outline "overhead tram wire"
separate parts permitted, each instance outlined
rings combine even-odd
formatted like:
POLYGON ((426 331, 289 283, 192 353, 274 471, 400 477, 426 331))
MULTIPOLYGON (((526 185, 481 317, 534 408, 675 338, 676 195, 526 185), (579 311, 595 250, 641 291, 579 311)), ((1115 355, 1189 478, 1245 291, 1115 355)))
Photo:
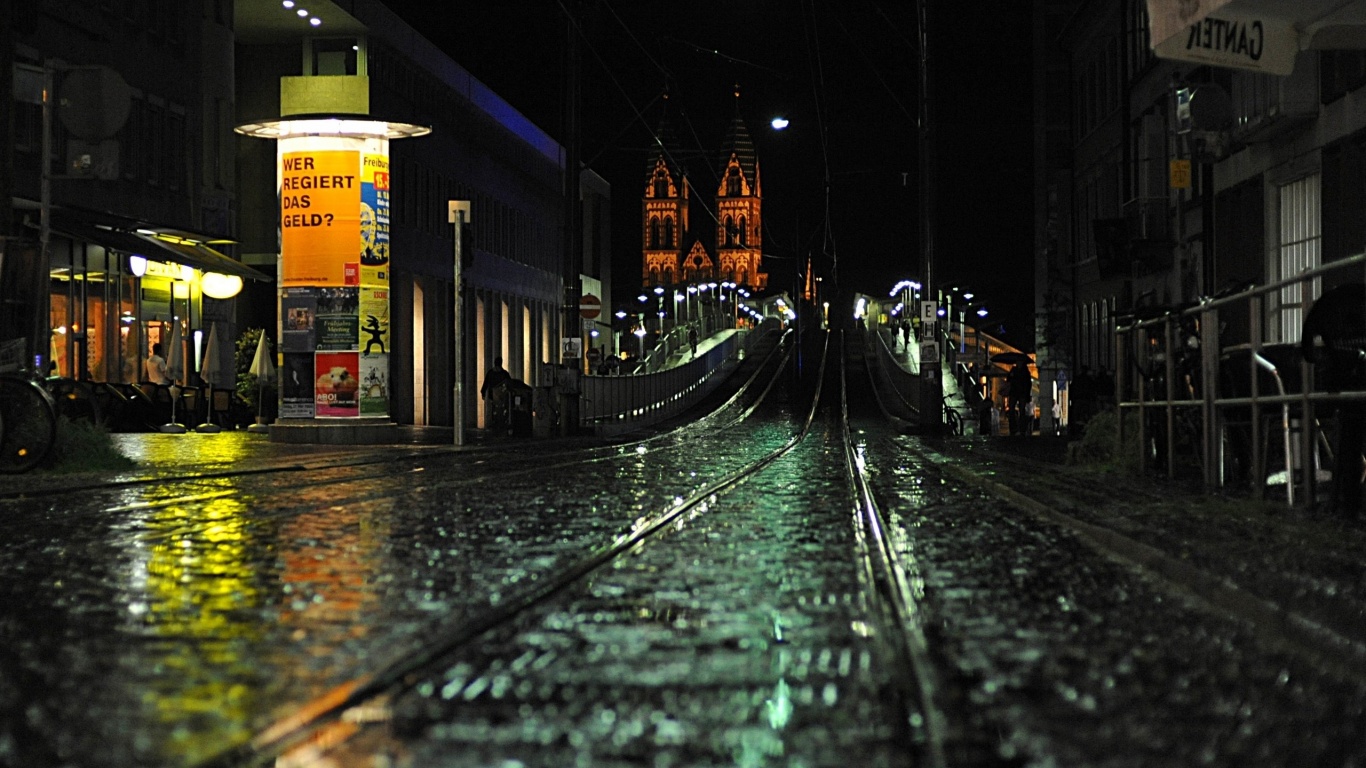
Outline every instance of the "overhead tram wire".
POLYGON ((812 92, 816 110, 817 132, 820 145, 823 175, 823 211, 824 239, 822 245, 823 254, 831 257, 831 277, 837 291, 839 286, 838 271, 838 255, 835 248, 830 209, 830 195, 831 179, 827 127, 824 71, 821 47, 814 0, 808 0, 803 6, 803 19, 810 53, 812 92), (826 252, 827 244, 831 248, 826 252))
MULTIPOLYGON (((636 120, 646 127, 657 146, 676 167, 683 167, 673 155, 669 147, 665 146, 662 140, 648 124, 645 120, 644 110, 637 107, 629 94, 611 70, 601 55, 584 33, 582 26, 566 7, 564 0, 557 0, 560 9, 570 19, 581 41, 593 56, 609 79, 626 101, 634 114, 636 120)), ((689 177, 685 175, 685 179, 694 192, 698 192, 697 203, 707 214, 715 224, 719 226, 719 220, 715 213, 705 206, 705 195, 701 195, 699 190, 693 185, 689 177)), ((645 52, 652 65, 667 77, 671 77, 667 69, 657 62, 645 52)), ((628 34, 644 52, 644 48, 634 34, 622 23, 628 34)), ((707 164, 708 169, 719 184, 719 177, 715 177, 715 169, 707 164)), ((606 145, 594 157, 595 161, 606 149, 606 145)), ((690 129, 692 128, 690 119, 687 123, 690 129)), ((612 15, 620 21, 613 10, 612 15)), ((628 123, 622 134, 630 127, 628 123)), ((737 59, 732 59, 737 62, 744 63, 737 59)), ((693 136, 697 139, 694 129, 693 136)), ((715 54, 730 59, 721 54, 715 54)))

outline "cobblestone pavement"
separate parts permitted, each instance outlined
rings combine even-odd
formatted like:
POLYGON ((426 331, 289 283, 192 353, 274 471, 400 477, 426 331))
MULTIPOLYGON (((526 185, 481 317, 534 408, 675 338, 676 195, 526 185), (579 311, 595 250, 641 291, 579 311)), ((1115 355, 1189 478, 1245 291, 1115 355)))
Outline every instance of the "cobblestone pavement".
MULTIPOLYGON (((783 390, 750 422, 689 434, 685 451, 623 451, 571 468, 535 445, 526 468, 484 483, 478 462, 514 462, 514 454, 412 445, 365 451, 275 445, 247 435, 146 435, 142 467, 101 488, 93 477, 42 477, 1 488, 0 585, 0 764, 31 766, 194 765, 240 743, 276 719, 478 615, 792 437, 802 393, 783 390), (224 438, 215 454, 196 460, 186 439, 224 438), (225 471, 290 466, 286 472, 227 475, 225 471), (199 478, 174 481, 192 460, 199 478)), ((1132 766, 1363 765, 1366 685, 1357 662, 1362 642, 1360 527, 1264 505, 1210 502, 1172 488, 1039 461, 1045 452, 984 439, 933 440, 902 433, 869 411, 871 398, 854 398, 857 445, 913 582, 949 722, 949 765, 1132 766), (1337 658, 1307 656, 1294 633, 1263 625, 1226 590, 1243 594, 1348 641, 1337 658), (1113 532, 1156 553, 1144 564, 1098 551, 1073 520, 1113 532), (1209 573, 1213 584, 1189 583, 1181 564, 1209 573)), ((374 766, 595 765, 904 765, 912 754, 888 685, 852 552, 855 537, 832 424, 824 417, 796 451, 759 475, 469 648, 388 710, 388 732, 318 765, 374 766)))

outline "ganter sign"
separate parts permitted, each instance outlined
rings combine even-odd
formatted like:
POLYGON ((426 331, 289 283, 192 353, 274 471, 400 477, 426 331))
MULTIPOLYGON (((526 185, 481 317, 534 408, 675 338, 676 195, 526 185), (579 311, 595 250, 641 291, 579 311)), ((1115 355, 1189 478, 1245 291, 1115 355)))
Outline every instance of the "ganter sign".
POLYGON ((1154 52, 1161 58, 1248 70, 1277 75, 1291 75, 1299 45, 1299 37, 1292 24, 1282 19, 1236 14, 1223 9, 1216 15, 1208 15, 1158 44, 1155 40, 1154 52))

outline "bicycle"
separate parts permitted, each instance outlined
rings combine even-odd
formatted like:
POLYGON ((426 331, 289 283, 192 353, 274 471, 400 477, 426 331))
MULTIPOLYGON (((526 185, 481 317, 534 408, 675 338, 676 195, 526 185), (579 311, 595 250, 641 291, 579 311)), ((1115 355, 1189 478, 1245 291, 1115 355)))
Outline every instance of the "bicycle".
POLYGON ((944 405, 944 420, 946 433, 953 436, 962 436, 964 433, 964 424, 961 416, 955 408, 946 403, 944 405))
POLYGON ((56 441, 57 411, 52 397, 39 381, 24 373, 0 373, 0 474, 16 474, 26 472, 36 467, 46 459, 56 441))

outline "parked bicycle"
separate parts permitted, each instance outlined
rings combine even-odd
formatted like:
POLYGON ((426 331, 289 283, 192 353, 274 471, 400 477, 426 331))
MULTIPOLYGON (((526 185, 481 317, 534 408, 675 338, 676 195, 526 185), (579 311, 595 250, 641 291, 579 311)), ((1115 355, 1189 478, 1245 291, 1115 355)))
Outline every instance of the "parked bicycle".
POLYGON ((55 402, 40 381, 25 373, 0 373, 0 474, 15 474, 28 471, 38 466, 47 456, 56 440, 57 414, 55 402))
POLYGON ((964 433, 964 426, 962 417, 955 408, 945 402, 944 409, 944 422, 947 434, 954 436, 962 436, 964 433))

